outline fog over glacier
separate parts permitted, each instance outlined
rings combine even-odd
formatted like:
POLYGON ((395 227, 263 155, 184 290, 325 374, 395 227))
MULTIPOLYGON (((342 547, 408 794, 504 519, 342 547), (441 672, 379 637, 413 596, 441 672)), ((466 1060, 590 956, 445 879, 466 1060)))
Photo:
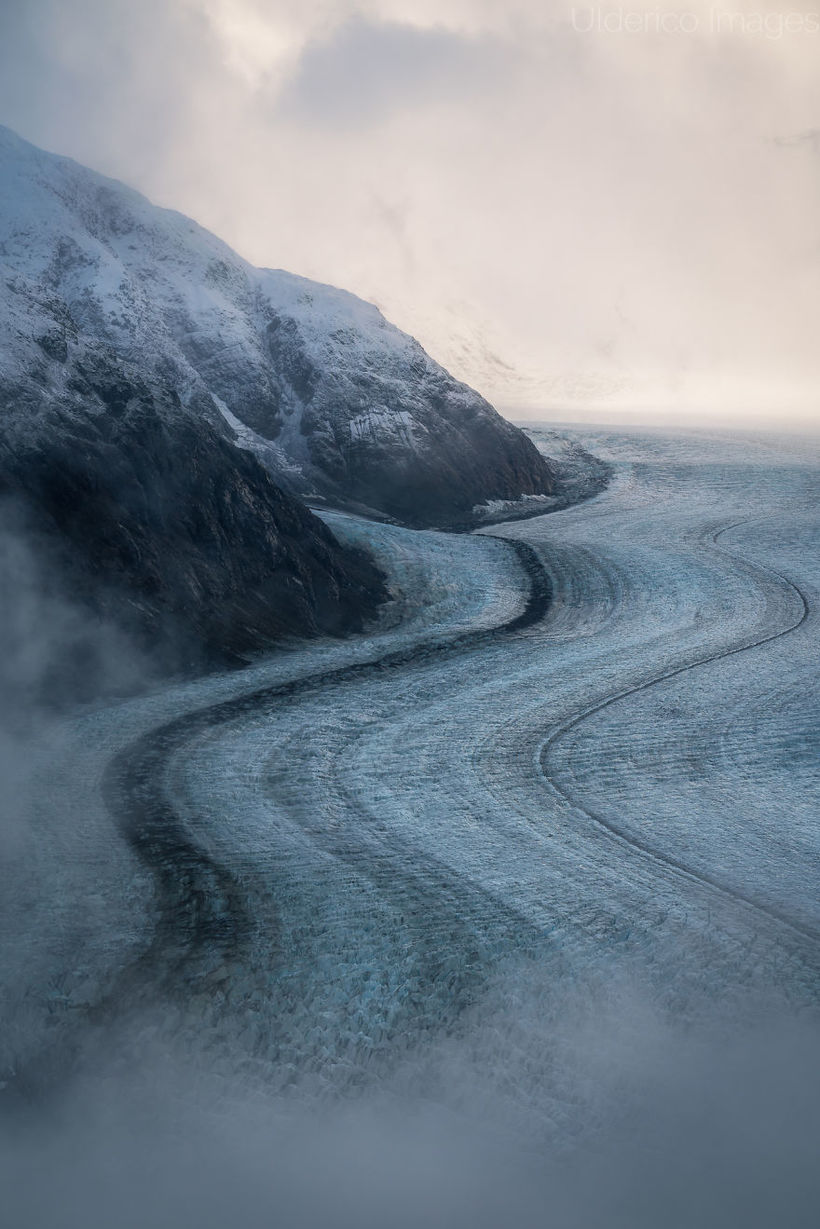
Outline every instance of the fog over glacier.
MULTIPOLYGON (((394 599, 367 636, 289 647, 245 669, 86 705, 78 715, 42 707, 36 676, 77 633, 71 609, 53 619, 19 533, 4 546, 8 624, 19 629, 3 756, 14 801, 4 817, 4 1002, 15 1004, 3 1032, 3 1195, 11 1223, 21 1226, 322 1225, 812 1225, 817 1201, 818 1070, 817 740, 817 454, 809 442, 758 435, 643 434, 587 429, 580 441, 613 467, 607 491, 573 508, 463 536, 418 532, 326 512, 335 534, 370 548, 389 575, 394 599), (164 866, 187 877, 188 896, 175 896, 164 866), (549 603, 538 598, 538 567, 549 577, 549 603)), ((127 654, 113 646, 111 687, 128 690, 127 654)), ((534 433, 548 451, 554 431, 534 433)))

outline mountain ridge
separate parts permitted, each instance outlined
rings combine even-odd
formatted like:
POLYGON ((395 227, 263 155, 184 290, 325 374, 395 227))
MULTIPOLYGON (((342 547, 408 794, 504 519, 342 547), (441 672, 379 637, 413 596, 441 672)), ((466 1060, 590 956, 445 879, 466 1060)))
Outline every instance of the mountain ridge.
POLYGON ((0 524, 21 527, 71 597, 98 621, 113 621, 173 669, 244 660, 285 637, 346 634, 369 625, 388 596, 385 579, 372 560, 336 537, 305 501, 361 511, 419 527, 465 528, 487 520, 482 508, 497 505, 514 516, 527 499, 550 499, 554 473, 532 442, 362 299, 283 271, 256 269, 195 222, 65 157, 46 153, 0 126, 0 524))
POLYGON ((184 405, 236 440, 234 419, 257 437, 249 444, 281 485, 292 493, 341 505, 358 504, 415 525, 465 524, 477 503, 553 493, 555 474, 528 439, 469 387, 454 379, 412 338, 390 325, 376 307, 347 292, 279 270, 255 269, 220 240, 177 211, 156 208, 137 192, 65 158, 43 153, 5 129, 0 134, 5 183, 0 198, 5 233, 0 250, 6 274, 49 290, 65 309, 36 340, 53 357, 71 349, 75 329, 140 367, 143 378, 173 385, 184 405))

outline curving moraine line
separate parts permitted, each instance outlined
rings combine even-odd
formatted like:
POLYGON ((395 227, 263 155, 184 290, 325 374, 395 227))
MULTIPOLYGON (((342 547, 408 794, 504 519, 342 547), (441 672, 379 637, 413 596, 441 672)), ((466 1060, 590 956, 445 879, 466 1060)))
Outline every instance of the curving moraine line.
POLYGON ((241 880, 199 846, 185 823, 177 816, 163 789, 164 766, 186 743, 218 725, 273 707, 278 702, 422 662, 444 659, 517 632, 544 619, 552 597, 549 576, 534 550, 526 543, 510 542, 529 580, 530 592, 523 612, 493 628, 436 638, 408 649, 393 650, 369 662, 340 667, 281 684, 260 688, 174 719, 145 734, 111 760, 103 779, 103 797, 123 837, 154 877, 161 915, 151 950, 138 962, 141 975, 148 967, 161 974, 167 951, 174 957, 169 971, 176 977, 202 954, 237 954, 253 926, 245 910, 241 880))
POLYGON ((724 526, 711 536, 717 550, 754 577, 762 576, 768 581, 774 580, 798 599, 800 613, 794 621, 773 632, 709 654, 661 673, 651 679, 619 691, 588 707, 555 729, 537 748, 535 758, 538 770, 557 793, 616 841, 670 871, 677 877, 698 884, 760 914, 816 947, 820 944, 820 931, 795 920, 781 910, 688 865, 684 861, 661 851, 586 805, 551 774, 549 762, 562 740, 590 718, 630 697, 688 672, 737 655, 790 635, 804 625, 810 614, 809 600, 798 584, 771 568, 756 564, 736 553, 717 546, 718 538, 745 521, 736 521, 724 526))
MULTIPOLYGON (((119 1018, 164 999, 182 1000, 198 989, 209 990, 220 971, 239 962, 248 950, 255 928, 243 880, 198 844, 188 824, 178 815, 164 790, 165 767, 186 744, 218 726, 305 694, 358 681, 421 662, 443 660, 516 633, 543 620, 551 603, 551 581, 535 550, 525 542, 509 541, 529 581, 529 596, 522 612, 496 627, 436 637, 407 649, 391 650, 370 661, 319 672, 290 682, 263 687, 175 718, 147 732, 115 756, 103 773, 102 797, 120 833, 153 878, 157 920, 148 947, 116 976, 102 999, 77 1012, 73 1023, 49 1049, 7 1077, 0 1098, 5 1109, 42 1101, 71 1076, 86 1050, 88 1029, 108 1028, 119 1018)), ((418 882, 446 879, 450 890, 442 892, 443 900, 460 895, 457 873, 430 860, 430 866, 419 867, 418 882)), ((376 858, 370 871, 387 884, 391 875, 386 865, 380 874, 376 858)), ((519 927, 531 925, 509 909, 510 922, 519 927)), ((463 885, 471 897, 484 891, 475 885, 463 885)))

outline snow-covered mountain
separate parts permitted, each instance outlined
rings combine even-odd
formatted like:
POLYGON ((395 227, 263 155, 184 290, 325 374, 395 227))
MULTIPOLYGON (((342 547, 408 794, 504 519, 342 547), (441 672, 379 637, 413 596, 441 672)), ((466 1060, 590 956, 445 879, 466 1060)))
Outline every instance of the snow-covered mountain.
POLYGON ((0 128, 0 249, 4 286, 0 314, 5 399, 17 397, 24 419, 43 401, 64 398, 90 348, 101 347, 118 363, 126 363, 149 388, 166 390, 221 435, 256 453, 282 486, 300 495, 368 507, 416 525, 466 523, 475 504, 552 493, 553 473, 531 442, 476 393, 450 376, 414 340, 389 324, 375 307, 345 292, 283 272, 255 269, 214 236, 178 213, 155 207, 136 192, 67 160, 39 150, 0 128))
MULTIPOLYGON (((386 597, 382 574, 360 551, 340 542, 299 497, 370 509, 415 524, 470 524, 474 506, 551 492, 552 472, 532 443, 471 390, 454 380, 410 338, 388 324, 376 308, 346 293, 281 272, 255 269, 192 221, 68 159, 45 153, 0 126, 0 534, 24 535, 42 596, 74 600, 147 642, 173 665, 246 656, 283 635, 344 632, 362 627, 386 597)), ((88 654, 57 648, 56 657, 83 659, 88 674, 88 654)))
POLYGON ((9 653, 21 658, 14 682, 65 699, 131 684, 134 671, 189 668, 243 659, 284 636, 360 630, 387 596, 381 572, 364 554, 343 544, 297 499, 283 491, 256 457, 236 445, 225 419, 180 362, 165 353, 152 308, 150 260, 130 278, 113 250, 119 241, 138 263, 151 207, 115 185, 107 197, 103 181, 69 162, 43 154, 0 128, 0 593, 0 633, 9 653), (119 194, 147 212, 127 241, 118 233, 124 217, 115 204, 119 194), (109 241, 103 241, 102 213, 106 213, 109 241))

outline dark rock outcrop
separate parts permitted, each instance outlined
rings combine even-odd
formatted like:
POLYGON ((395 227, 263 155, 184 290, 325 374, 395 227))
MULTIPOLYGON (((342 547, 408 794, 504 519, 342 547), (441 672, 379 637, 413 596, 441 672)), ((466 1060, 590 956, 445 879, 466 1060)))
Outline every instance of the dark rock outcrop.
POLYGON ((361 629, 386 595, 381 574, 366 556, 340 545, 319 518, 279 488, 254 456, 237 448, 208 423, 183 410, 173 392, 153 390, 115 365, 87 357, 73 368, 71 396, 40 401, 35 431, 0 434, 0 494, 49 582, 51 593, 91 611, 103 623, 123 630, 155 668, 186 671, 241 661, 284 637, 342 634, 361 629))

